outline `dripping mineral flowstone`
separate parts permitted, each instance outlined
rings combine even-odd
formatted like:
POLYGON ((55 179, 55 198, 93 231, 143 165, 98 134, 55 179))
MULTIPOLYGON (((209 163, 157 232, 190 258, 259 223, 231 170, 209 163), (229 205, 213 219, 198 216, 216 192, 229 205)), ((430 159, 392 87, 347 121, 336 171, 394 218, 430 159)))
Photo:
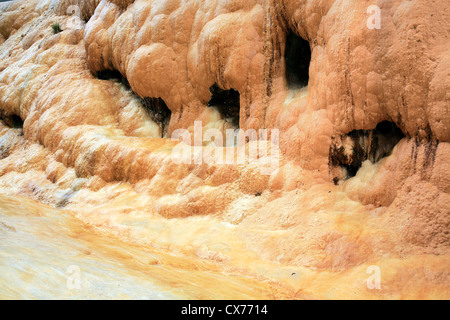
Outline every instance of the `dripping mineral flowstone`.
MULTIPOLYGON (((65 285, 66 270, 94 275, 94 286, 74 295, 78 298, 99 297, 105 289, 114 297, 135 297, 128 289, 137 284, 138 292, 170 298, 381 299, 413 298, 442 299, 449 298, 450 208, 450 115, 448 109, 448 36, 444 27, 450 19, 448 5, 430 6, 429 1, 385 1, 380 9, 381 29, 368 27, 370 1, 311 1, 285 0, 215 1, 19 0, 0 4, 0 253, 1 297, 52 298, 71 294, 65 285), (234 131, 279 132, 277 167, 268 174, 261 173, 268 159, 260 156, 243 163, 208 163, 201 156, 197 163, 174 163, 172 153, 180 144, 172 135, 182 129, 192 135, 198 123, 202 133, 234 131), (120 288, 109 284, 121 279, 125 279, 120 288)), ((193 154, 202 154, 214 141, 203 136, 198 146, 186 145, 193 154)), ((262 139, 245 143, 245 151, 268 142, 262 139)), ((231 142, 220 150, 235 148, 231 142)))

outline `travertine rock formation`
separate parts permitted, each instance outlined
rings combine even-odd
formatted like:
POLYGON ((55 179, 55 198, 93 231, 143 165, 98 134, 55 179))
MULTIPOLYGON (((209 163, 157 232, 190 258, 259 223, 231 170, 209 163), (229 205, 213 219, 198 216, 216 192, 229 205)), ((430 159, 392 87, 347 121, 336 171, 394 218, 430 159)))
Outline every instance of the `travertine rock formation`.
POLYGON ((307 296, 323 298, 351 297, 390 298, 449 298, 450 151, 450 39, 449 4, 444 1, 423 0, 361 1, 267 0, 191 1, 165 0, 107 1, 31 0, 0 4, 0 86, 1 136, 0 185, 2 193, 25 196, 74 212, 78 217, 98 227, 113 230, 130 241, 139 241, 212 260, 245 273, 274 279, 307 296), (196 119, 202 121, 203 128, 280 129, 280 166, 270 177, 261 173, 262 159, 245 165, 175 164, 169 155, 177 143, 168 139, 178 128, 193 131, 196 119), (370 290, 365 287, 366 267, 375 264, 385 271, 382 290, 370 290), (123 215, 131 214, 150 223, 146 230, 122 224, 123 215), (371 4, 380 7, 380 29, 367 27, 373 12, 367 10, 371 4), (297 268, 303 276, 295 280, 274 273, 277 268, 297 268), (227 250, 211 249, 206 243, 226 243, 227 250), (59 22, 62 32, 54 33, 52 25, 59 22), (221 228, 224 221, 234 225, 221 228))

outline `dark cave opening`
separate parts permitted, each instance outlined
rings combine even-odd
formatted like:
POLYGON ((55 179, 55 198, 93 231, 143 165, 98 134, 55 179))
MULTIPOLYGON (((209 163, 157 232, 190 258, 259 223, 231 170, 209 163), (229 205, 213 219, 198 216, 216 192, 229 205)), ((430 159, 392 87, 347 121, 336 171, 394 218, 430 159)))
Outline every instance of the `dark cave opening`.
POLYGON ((103 80, 121 80, 123 76, 122 75, 119 71, 115 70, 100 70, 102 71, 98 71, 96 75, 97 78, 103 80))
POLYGON ((7 123, 13 128, 23 128, 23 121, 20 117, 16 115, 11 115, 13 116, 10 116, 7 123))
POLYGON ((240 116, 240 93, 234 89, 226 90, 222 89, 216 84, 215 84, 209 88, 211 95, 210 101, 208 103, 208 107, 216 107, 223 119, 230 121, 235 127, 239 128, 240 116))
POLYGON ((1 112, 0 117, 0 118, 8 127, 13 128, 23 128, 23 120, 18 116, 14 114, 6 114, 3 112, 1 112))
MULTIPOLYGON (((383 121, 378 124, 374 130, 354 130, 334 140, 330 148, 329 164, 332 166, 339 166, 346 169, 347 175, 346 180, 355 176, 365 160, 370 160, 373 164, 388 156, 389 156, 394 148, 405 136, 401 130, 393 122, 387 121, 383 121)), ((339 179, 335 177, 334 181, 336 184, 339 179)))
POLYGON ((286 39, 285 57, 286 71, 286 79, 287 85, 289 89, 293 89, 307 86, 309 81, 309 70, 311 58, 311 50, 310 45, 308 41, 295 34, 294 32, 290 31, 286 39))
POLYGON ((97 72, 96 77, 101 80, 115 81, 120 83, 124 85, 127 89, 131 89, 127 79, 120 72, 116 70, 104 70, 97 72))
POLYGON ((161 128, 162 137, 166 137, 168 134, 168 129, 171 117, 171 110, 167 106, 163 99, 159 98, 145 98, 139 97, 142 104, 148 112, 154 122, 160 124, 161 128))

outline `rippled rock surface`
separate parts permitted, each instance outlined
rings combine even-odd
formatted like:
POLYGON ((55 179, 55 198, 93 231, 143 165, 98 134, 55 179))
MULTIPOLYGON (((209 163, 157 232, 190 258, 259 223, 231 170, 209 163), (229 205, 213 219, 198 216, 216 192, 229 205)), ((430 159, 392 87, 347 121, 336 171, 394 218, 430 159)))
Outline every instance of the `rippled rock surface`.
MULTIPOLYGON (((91 274, 101 276, 112 262, 138 260, 106 276, 128 275, 124 289, 145 274, 136 270, 147 247, 165 253, 176 271, 197 278, 197 270, 211 270, 227 289, 214 293, 212 279, 199 275, 200 288, 191 288, 176 275, 160 274, 141 287, 142 297, 245 298, 381 298, 450 298, 450 213, 450 99, 449 4, 426 0, 360 1, 267 0, 199 1, 159 0, 113 1, 99 0, 31 0, 0 3, 0 228, 2 263, 0 298, 40 298, 67 297, 64 273, 70 265, 84 265, 91 274), (225 134, 227 130, 279 130, 279 154, 276 171, 263 175, 264 157, 238 165, 203 162, 177 163, 171 155, 179 143, 170 138, 183 129, 194 137, 197 120, 205 133, 209 128, 225 134), (51 236, 60 227, 63 231, 60 240, 73 257, 54 268, 55 278, 28 268, 32 264, 43 266, 55 262, 50 256, 56 249, 51 236), (83 255, 90 242, 100 254, 92 259, 103 262, 99 266, 83 255), (381 287, 370 286, 371 269, 381 271, 381 287), (38 264, 36 256, 23 248, 33 244, 43 244, 38 264), (122 241, 110 250, 101 250, 112 237, 122 241), (82 230, 83 240, 76 240, 85 224, 97 235, 89 240, 90 230, 82 230), (52 218, 36 220, 29 210, 52 218), (14 283, 8 282, 8 274, 13 274, 14 283)), ((101 286, 94 286, 75 298, 92 298, 101 295, 101 286)), ((118 290, 111 298, 129 297, 127 289, 118 290)))

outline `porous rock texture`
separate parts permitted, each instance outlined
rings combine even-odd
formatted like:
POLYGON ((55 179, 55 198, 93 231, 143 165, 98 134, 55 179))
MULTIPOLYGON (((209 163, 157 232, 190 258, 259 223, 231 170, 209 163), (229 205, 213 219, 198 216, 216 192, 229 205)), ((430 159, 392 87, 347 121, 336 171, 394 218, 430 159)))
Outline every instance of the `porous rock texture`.
POLYGON ((71 212, 92 225, 110 230, 128 239, 215 261, 228 270, 248 274, 264 281, 278 281, 291 298, 450 298, 449 250, 450 196, 450 6, 447 1, 423 0, 334 1, 298 0, 219 0, 197 1, 161 0, 112 1, 104 0, 26 0, 0 4, 0 109, 2 119, 0 145, 0 185, 2 193, 29 197, 71 212), (193 130, 195 120, 201 120, 203 128, 232 129, 237 126, 209 104, 213 86, 239 92, 239 129, 280 129, 280 166, 271 176, 261 174, 259 160, 245 165, 175 164, 169 155, 177 143, 168 138, 178 129, 193 130), (286 40, 290 32, 308 41, 311 53, 308 88, 294 88, 286 82, 286 40), (381 289, 372 290, 366 286, 367 266, 377 265, 382 271, 381 289), (160 98, 170 117, 167 130, 158 119, 159 107, 143 103, 160 98), (381 8, 380 29, 367 28, 371 4, 381 8), (145 228, 122 224, 124 214, 149 221, 145 228), (56 34, 51 26, 59 22, 62 31, 56 34))

